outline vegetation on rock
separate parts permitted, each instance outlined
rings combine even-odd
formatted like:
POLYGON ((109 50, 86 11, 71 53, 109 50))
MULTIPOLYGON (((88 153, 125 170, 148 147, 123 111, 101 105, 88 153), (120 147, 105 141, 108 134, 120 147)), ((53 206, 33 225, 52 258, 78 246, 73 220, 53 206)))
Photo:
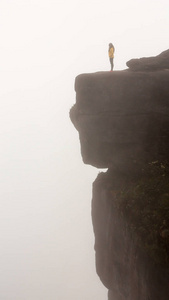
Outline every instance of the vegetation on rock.
POLYGON ((122 187, 115 190, 111 188, 111 192, 113 199, 113 205, 119 209, 123 217, 126 218, 128 226, 136 235, 138 244, 141 248, 149 254, 155 263, 167 266, 169 266, 169 164, 166 162, 160 162, 156 161, 148 164, 142 169, 141 176, 138 178, 132 179, 132 181, 123 182, 122 187))

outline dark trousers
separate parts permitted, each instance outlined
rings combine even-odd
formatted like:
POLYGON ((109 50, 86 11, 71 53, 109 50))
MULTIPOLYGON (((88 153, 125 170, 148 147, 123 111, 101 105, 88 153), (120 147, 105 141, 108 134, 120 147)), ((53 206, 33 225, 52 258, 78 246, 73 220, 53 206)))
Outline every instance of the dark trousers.
POLYGON ((110 60, 111 67, 111 71, 113 71, 114 63, 113 62, 113 58, 109 58, 110 60))

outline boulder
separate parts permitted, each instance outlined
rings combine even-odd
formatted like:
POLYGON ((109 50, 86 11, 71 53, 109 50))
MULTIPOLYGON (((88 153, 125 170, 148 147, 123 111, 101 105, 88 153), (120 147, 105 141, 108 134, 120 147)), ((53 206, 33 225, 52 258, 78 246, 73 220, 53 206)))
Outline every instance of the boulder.
POLYGON ((169 49, 154 57, 146 57, 138 59, 133 59, 129 60, 126 64, 129 68, 130 70, 135 71, 155 71, 160 70, 169 69, 169 49))

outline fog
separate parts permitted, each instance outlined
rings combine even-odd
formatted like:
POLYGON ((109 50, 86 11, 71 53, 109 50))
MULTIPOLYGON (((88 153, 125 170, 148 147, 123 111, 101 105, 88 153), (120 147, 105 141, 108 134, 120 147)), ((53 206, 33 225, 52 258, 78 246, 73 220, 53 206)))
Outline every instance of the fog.
POLYGON ((157 55, 168 48, 169 8, 168 1, 137 0, 101 1, 64 0, 60 1, 44 0, 0 0, 0 7, 0 165, 1 169, 0 176, 0 236, 1 240, 0 251, 0 300, 68 300, 73 299, 89 300, 94 299, 101 300, 107 298, 107 292, 96 274, 95 267, 94 239, 91 216, 92 183, 100 170, 83 164, 80 152, 80 148, 78 135, 69 118, 69 110, 75 102, 74 81, 76 76, 81 73, 104 71, 109 71, 110 67, 108 57, 108 45, 111 41, 115 47, 114 70, 126 69, 126 61, 132 58, 157 55))

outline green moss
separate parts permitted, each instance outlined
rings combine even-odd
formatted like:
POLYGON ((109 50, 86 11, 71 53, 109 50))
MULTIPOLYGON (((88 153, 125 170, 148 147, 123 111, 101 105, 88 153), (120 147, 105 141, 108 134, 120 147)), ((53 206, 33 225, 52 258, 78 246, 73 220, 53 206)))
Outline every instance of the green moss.
POLYGON ((138 240, 138 245, 151 256, 155 263, 161 264, 169 267, 169 166, 167 162, 160 162, 156 161, 146 165, 142 170, 140 177, 129 182, 129 180, 123 184, 121 190, 111 190, 114 205, 119 208, 124 218, 126 218, 130 228, 136 235, 138 240))

